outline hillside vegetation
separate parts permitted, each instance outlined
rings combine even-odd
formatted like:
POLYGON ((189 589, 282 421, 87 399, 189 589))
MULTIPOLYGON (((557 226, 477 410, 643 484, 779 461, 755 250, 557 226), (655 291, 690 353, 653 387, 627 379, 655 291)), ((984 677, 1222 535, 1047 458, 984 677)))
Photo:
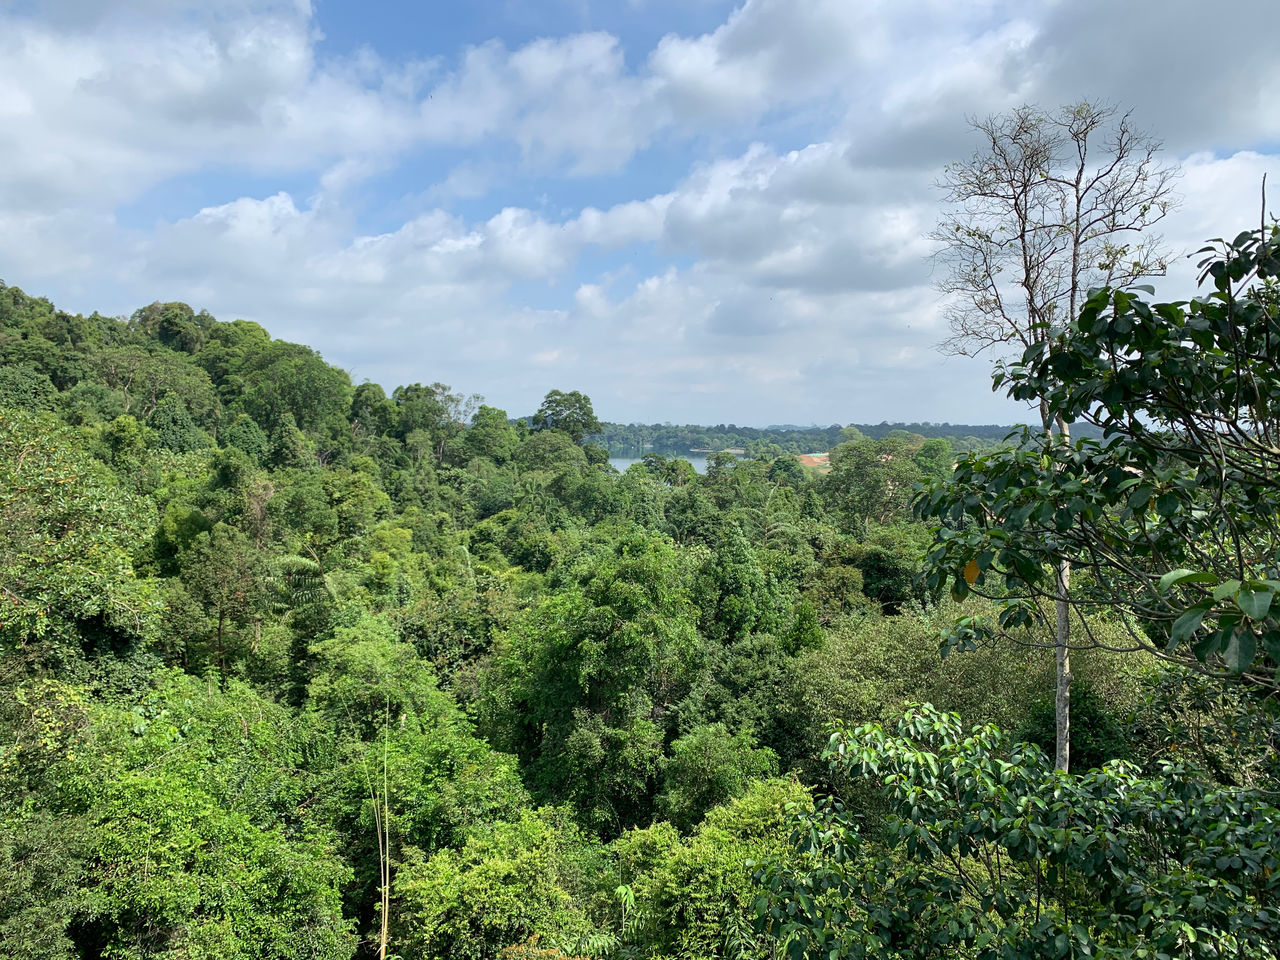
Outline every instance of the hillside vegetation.
MULTIPOLYGON (((899 955, 980 957, 1021 930, 1042 956, 1273 956, 1277 922, 1274 817, 1276 715, 1263 691, 1096 646, 1075 657, 1074 772, 1115 761, 1106 773, 1054 774, 1044 755, 1054 744, 1052 637, 1028 619, 1014 639, 943 658, 938 639, 960 616, 999 615, 1001 597, 952 600, 942 579, 917 576, 935 534, 910 511, 922 485, 951 478, 956 447, 909 431, 824 433, 832 470, 820 477, 771 444, 728 430, 680 440, 720 450, 737 436, 751 456, 713 455, 703 476, 682 460, 653 454, 621 475, 610 467, 588 398, 559 392, 525 421, 447 386, 357 384, 311 349, 176 303, 151 303, 126 320, 73 314, 0 284, 0 955, 17 958, 672 958, 899 955), (1133 952, 1149 933, 1162 952, 1133 952)), ((1132 625, 1100 608, 1088 614, 1094 637, 1121 649, 1132 625)))

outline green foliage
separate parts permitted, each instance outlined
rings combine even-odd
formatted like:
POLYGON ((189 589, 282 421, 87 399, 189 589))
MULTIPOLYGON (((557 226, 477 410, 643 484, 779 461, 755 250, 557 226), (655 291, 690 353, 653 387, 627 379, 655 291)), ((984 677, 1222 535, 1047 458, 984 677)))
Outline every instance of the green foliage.
POLYGON ((143 507, 135 498, 121 490, 108 470, 79 451, 73 434, 50 421, 8 410, 0 421, 0 637, 9 650, 45 638, 60 644, 78 644, 77 625, 93 619, 136 639, 147 634, 153 609, 146 588, 134 576, 129 556, 148 538, 149 530, 143 507))
MULTIPOLYGON (((1131 761, 1137 759, 1121 720, 1107 706, 1088 683, 1073 684, 1071 695, 1071 737, 1072 765, 1077 771, 1096 768, 1113 759, 1131 761)), ((1057 739, 1053 699, 1041 697, 1035 704, 1021 726, 1014 732, 1014 740, 1032 742, 1047 753, 1052 753, 1057 739)))
POLYGON ((790 609, 776 578, 766 572, 740 530, 732 527, 721 536, 718 546, 697 574, 692 597, 700 609, 700 630, 706 636, 723 643, 740 640, 755 632, 781 633, 790 609))
POLYGON ((286 412, 274 420, 275 425, 269 438, 269 461, 272 467, 279 469, 305 469, 315 464, 315 456, 312 446, 297 425, 292 414, 286 412))
POLYGON ((536 434, 521 446, 516 456, 516 461, 523 469, 555 472, 586 469, 587 463, 585 455, 568 434, 558 430, 547 430, 536 434))
POLYGON ((543 808, 523 811, 517 821, 495 823, 472 835, 459 850, 444 850, 428 858, 414 850, 399 873, 396 892, 403 906, 397 925, 396 947, 406 955, 474 960, 491 960, 534 937, 541 943, 570 951, 594 931, 582 905, 592 880, 588 873, 600 870, 599 858, 563 811, 543 808))
POLYGON ((279 341, 270 341, 265 344, 257 343, 245 351, 243 358, 233 369, 244 389, 239 401, 246 412, 261 425, 276 424, 288 415, 297 428, 308 433, 320 432, 328 422, 336 418, 344 420, 350 405, 350 378, 345 372, 328 365, 311 348, 279 341))
POLYGON ((347 873, 321 826, 298 815, 307 784, 297 773, 301 741, 287 712, 234 683, 224 691, 177 673, 160 673, 155 690, 133 706, 86 705, 76 690, 26 685, 20 696, 29 709, 19 720, 17 747, 6 750, 0 769, 0 785, 6 794, 25 788, 29 802, 39 796, 47 814, 16 806, 6 818, 6 856, 16 857, 17 874, 7 876, 6 936, 13 956, 187 956, 245 958, 349 957, 353 942, 341 914, 338 887, 347 873), (48 831, 48 812, 67 827, 47 849, 34 847, 48 831), (31 889, 47 876, 49 900, 37 901, 31 889), (53 874, 48 856, 67 856, 65 868, 53 874), (19 939, 38 930, 41 942, 19 939), (60 916, 43 909, 46 903, 60 907, 60 916))
POLYGON ((753 781, 777 774, 776 758, 771 750, 757 748, 754 736, 746 729, 730 735, 723 724, 716 723, 697 727, 672 743, 669 758, 662 763, 663 788, 657 799, 658 809, 665 818, 685 831, 700 822, 711 808, 741 795, 753 781))
POLYGON ((0 366, 0 408, 10 408, 36 411, 48 409, 52 406, 54 397, 57 391, 48 376, 28 365, 0 366))
MULTIPOLYGON (((1272 685, 1280 657, 1276 545, 1280 540, 1280 485, 1275 484, 1279 429, 1273 397, 1280 389, 1280 314, 1273 288, 1280 273, 1280 227, 1241 235, 1201 264, 1214 290, 1190 302, 1148 304, 1135 292, 1103 288, 1090 296, 1079 316, 1056 336, 1029 347, 1019 363, 999 369, 993 381, 1019 400, 1043 396, 1050 416, 1098 425, 1107 439, 1068 442, 1059 435, 1023 434, 1018 446, 960 461, 952 478, 921 495, 916 510, 940 523, 929 559, 928 581, 963 595, 972 590, 1009 597, 998 621, 1000 629, 1025 624, 1038 613, 1032 599, 1056 592, 1050 569, 1061 560, 1086 562, 1090 576, 1073 585, 1071 601, 1079 609, 1127 609, 1135 626, 1131 643, 1163 656, 1272 685), (977 574, 972 585, 963 573, 971 561, 977 574)), ((988 621, 962 623, 951 641, 966 645, 996 629, 988 621)))
POLYGON ((634 906, 623 931, 624 956, 663 957, 699 960, 730 957, 766 960, 775 956, 770 939, 753 931, 754 905, 760 891, 753 879, 754 864, 766 861, 791 862, 789 828, 796 811, 812 809, 809 791, 791 779, 754 782, 741 797, 713 809, 688 838, 682 839, 665 822, 622 835, 610 848, 618 858, 618 871, 632 893, 634 906))
POLYGON ((511 459, 519 445, 519 438, 514 428, 510 425, 505 411, 497 408, 481 405, 474 415, 470 429, 466 433, 466 440, 468 451, 472 457, 485 457, 497 464, 503 464, 511 459))
POLYGON ((1189 768, 1167 765, 1147 779, 1120 761, 1082 775, 1059 773, 1035 746, 1010 746, 994 725, 963 730, 957 718, 926 707, 909 710, 892 735, 876 724, 833 735, 827 753, 835 769, 877 785, 888 810, 881 818, 864 818, 835 797, 795 821, 799 865, 780 863, 763 869, 760 927, 775 936, 788 956, 1033 958, 1083 956, 1272 957, 1280 935, 1279 812, 1255 792, 1208 787, 1189 768))
MULTIPOLYGON (((535 430, 442 384, 358 388, 308 348, 275 341, 256 323, 222 323, 179 302, 144 307, 129 321, 69 315, 0 283, 0 386, 43 413, 4 409, 0 438, 0 955, 24 957, 373 957, 387 907, 391 957, 778 958, 779 942, 751 926, 754 860, 800 876, 820 862, 788 841, 793 816, 813 807, 800 781, 763 779, 788 770, 837 790, 864 815, 866 863, 881 861, 883 887, 912 895, 939 864, 887 844, 878 832, 889 803, 847 765, 829 773, 818 762, 829 721, 886 721, 921 699, 1036 736, 1037 696, 1050 667, 1034 619, 967 658, 940 659, 937 636, 958 614, 994 618, 1004 598, 942 606, 913 576, 930 536, 900 514, 912 477, 950 478, 949 453, 1006 431, 929 425, 764 430, 596 425, 585 396, 552 392, 535 430), (589 436, 636 443, 644 461, 619 476, 589 436), (831 476, 782 455, 835 448, 831 476), (664 454, 711 451, 707 476, 664 454)), ((1082 687, 1076 723, 1114 737, 1113 718, 1126 718, 1140 798, 1173 760, 1202 766, 1200 794, 1185 770, 1165 784, 1210 817, 1222 807, 1210 784, 1275 788, 1279 735, 1274 704, 1256 691, 1170 673, 1145 678, 1137 660, 1090 651, 1073 658, 1082 687)), ((1130 627, 1161 643, 1161 630, 1109 611, 1088 617, 1088 632, 1106 646, 1125 646, 1130 627)), ((1259 623, 1275 611, 1245 577, 1217 598, 1259 623)), ((1237 826, 1189 815, 1174 826, 1209 850, 1237 826)), ((1187 564, 1157 588, 1172 598, 1210 583, 1187 564)), ((1077 911, 1089 892, 1078 875, 1063 897, 1077 911)), ((1018 860, 1010 891, 1026 891, 1027 866, 1018 860)))
POLYGON ((585 436, 598 433, 601 428, 592 408, 590 398, 577 391, 565 392, 553 390, 547 394, 538 410, 531 419, 531 428, 536 431, 553 430, 564 433, 576 444, 581 444, 585 436))
POLYGON ((75 945, 68 933, 68 919, 84 912, 87 898, 82 888, 91 867, 92 837, 83 818, 40 811, 13 809, 0 814, 0 952, 15 960, 71 960, 75 955, 75 945))
POLYGON ((320 734, 335 744, 326 790, 318 805, 340 832, 356 878, 348 891, 348 909, 364 926, 373 923, 367 907, 376 900, 382 855, 398 865, 411 847, 428 854, 459 843, 479 825, 513 817, 528 800, 512 761, 473 736, 472 728, 448 695, 439 690, 429 665, 418 657, 412 646, 399 640, 386 620, 352 611, 339 617, 344 622, 314 648, 313 677, 308 692, 308 709, 320 734))
POLYGON ((591 827, 607 831, 641 822, 650 814, 665 731, 655 722, 688 691, 698 655, 694 610, 688 598, 688 563, 668 541, 636 532, 587 555, 567 572, 568 582, 522 617, 500 641, 496 651, 486 729, 521 757, 541 798, 572 801, 591 827))
POLYGON ((181 399, 173 393, 166 395, 158 404, 148 419, 148 425, 155 433, 158 443, 162 446, 177 453, 183 453, 198 449, 207 445, 208 441, 197 428, 181 399))
MULTIPOLYGON (((991 721, 1011 730, 1027 726, 1052 676, 1051 633, 1028 633, 999 644, 986 645, 964 656, 942 656, 937 637, 955 622, 960 608, 950 601, 922 615, 894 617, 867 616, 838 622, 828 629, 825 646, 805 652, 777 696, 786 712, 779 722, 792 733, 781 752, 784 763, 800 763, 815 780, 823 774, 815 762, 825 743, 825 730, 832 721, 890 723, 913 702, 931 702, 940 708, 991 721)), ((1126 717, 1138 708, 1139 665, 1127 658, 1097 650, 1079 652, 1072 666, 1082 686, 1090 687, 1104 713, 1126 717)), ((1090 625, 1096 636, 1108 642, 1123 642, 1123 628, 1097 620, 1090 625)), ((972 615, 992 615, 996 606, 971 599, 966 609, 972 615)))
POLYGON ((220 439, 224 445, 236 447, 250 457, 255 463, 262 464, 266 462, 271 450, 271 440, 255 421, 244 414, 239 414, 223 432, 220 439))
POLYGON ((828 501, 848 532, 861 533, 869 522, 885 524, 903 513, 910 502, 921 474, 905 441, 897 438, 887 438, 879 441, 854 440, 839 445, 830 451, 831 472, 825 477, 824 488, 828 501))

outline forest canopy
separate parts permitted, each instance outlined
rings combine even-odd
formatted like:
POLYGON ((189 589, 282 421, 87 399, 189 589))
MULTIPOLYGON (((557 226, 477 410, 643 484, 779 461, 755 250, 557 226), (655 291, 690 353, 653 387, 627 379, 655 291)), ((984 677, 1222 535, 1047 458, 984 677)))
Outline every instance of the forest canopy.
POLYGON ((1274 232, 1238 242, 1208 274, 1219 297, 1154 306, 1123 290, 1097 295, 1059 339, 998 375, 1096 429, 1064 443, 942 424, 800 429, 625 427, 598 423, 589 396, 555 390, 534 415, 520 419, 445 384, 359 385, 312 350, 177 303, 151 304, 127 319, 74 315, 0 284, 0 953, 14 957, 754 958, 840 956, 1134 956, 1153 945, 1168 956, 1273 956, 1279 927, 1275 825, 1277 709, 1266 680, 1275 670, 1269 463, 1275 371, 1274 232), (1082 574, 1077 615, 1090 642, 1076 652, 1072 769, 1053 770, 1053 634, 1041 578, 1068 549, 1082 574), (1232 442, 1214 488, 1197 472, 1215 432, 1232 442), (705 474, 662 450, 710 450, 705 474), (829 452, 827 469, 803 465, 791 452, 829 452), (622 473, 607 458, 634 449, 646 454, 622 473), (1207 398, 1232 396, 1230 428, 1207 398), (1127 487, 1097 482, 1117 463, 1127 487), (1182 554, 1153 533, 1180 530, 1182 554), (1193 403, 1180 385, 1207 383, 1193 403))

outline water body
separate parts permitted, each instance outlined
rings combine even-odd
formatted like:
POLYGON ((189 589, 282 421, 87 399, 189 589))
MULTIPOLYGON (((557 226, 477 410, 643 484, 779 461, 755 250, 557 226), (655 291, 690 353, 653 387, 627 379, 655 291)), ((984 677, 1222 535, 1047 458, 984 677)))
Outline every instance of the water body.
MULTIPOLYGON (((689 453, 677 458, 688 460, 693 466, 696 472, 705 475, 707 458, 705 454, 697 454, 689 453)), ((609 457, 609 463, 621 472, 625 472, 627 468, 634 464, 642 462, 640 458, 617 457, 609 457)), ((669 460, 675 458, 668 455, 669 460)))

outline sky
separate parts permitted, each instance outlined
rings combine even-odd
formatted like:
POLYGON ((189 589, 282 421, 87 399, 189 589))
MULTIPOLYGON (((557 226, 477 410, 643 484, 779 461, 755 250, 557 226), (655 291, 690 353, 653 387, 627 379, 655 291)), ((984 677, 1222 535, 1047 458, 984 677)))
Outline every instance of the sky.
POLYGON ((532 412, 549 389, 585 391, 606 421, 690 423, 1019 422, 1026 410, 990 390, 991 357, 949 357, 936 348, 947 332, 929 235, 943 209, 937 182, 946 164, 970 158, 979 145, 969 121, 1031 103, 1049 109, 1084 99, 1118 104, 1164 145, 1163 160, 1180 165, 1179 206, 1159 227, 1176 260, 1157 288, 1164 300, 1194 295, 1191 250, 1259 223, 1262 174, 1280 197, 1280 2, 1236 0, 1211 8, 1192 0, 478 0, 463 3, 324 0, 0 0, 0 279, 72 311, 126 316, 150 301, 182 300, 223 320, 253 319, 277 337, 311 345, 360 383, 444 382, 519 416, 532 412))

